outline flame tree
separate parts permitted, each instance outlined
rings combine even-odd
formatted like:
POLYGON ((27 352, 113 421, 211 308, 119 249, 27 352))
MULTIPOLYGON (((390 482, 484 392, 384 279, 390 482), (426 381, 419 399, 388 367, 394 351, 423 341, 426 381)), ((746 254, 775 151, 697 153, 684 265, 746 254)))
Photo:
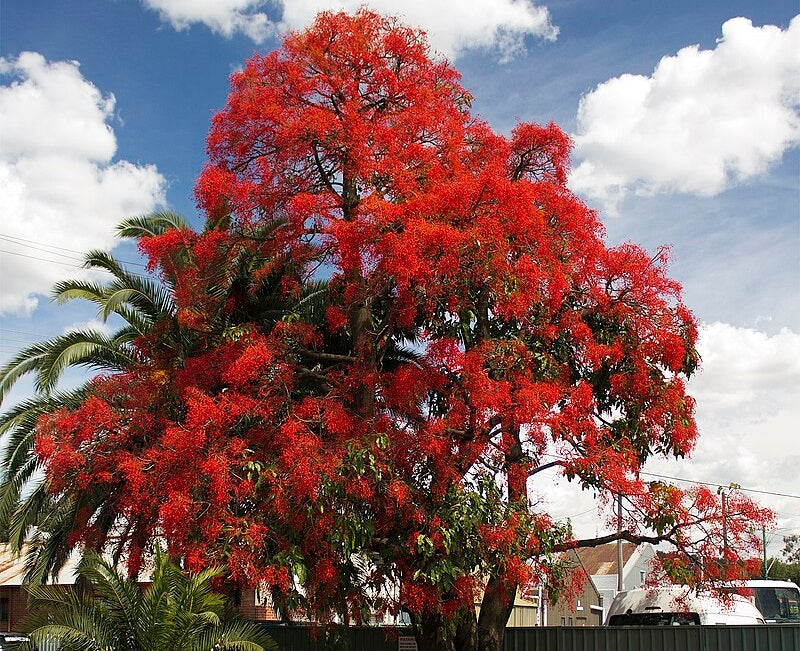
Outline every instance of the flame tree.
POLYGON ((521 123, 506 137, 470 113, 471 98, 451 66, 430 56, 423 34, 365 10, 354 15, 323 13, 308 30, 288 36, 281 50, 253 58, 232 79, 227 106, 212 119, 207 162, 195 190, 210 225, 202 234, 178 227, 140 237, 140 247, 170 288, 175 312, 134 341, 138 363, 95 379, 82 405, 48 413, 36 423, 36 450, 54 495, 76 499, 88 490, 117 519, 100 523, 91 508, 75 509, 68 544, 95 547, 112 544, 130 561, 132 571, 156 539, 192 570, 225 562, 232 585, 262 585, 286 615, 304 613, 319 621, 360 621, 372 613, 408 611, 421 649, 499 650, 516 590, 538 581, 562 582, 560 553, 617 539, 673 543, 664 569, 682 582, 724 577, 738 569, 738 553, 758 545, 750 526, 771 517, 736 491, 728 492, 725 513, 713 492, 642 481, 638 472, 651 455, 684 457, 698 437, 684 381, 697 368, 696 323, 681 301, 679 285, 666 275, 664 253, 653 257, 634 244, 608 248, 598 217, 565 187, 571 141, 557 126, 521 123), (575 540, 567 523, 555 521, 530 498, 553 480, 548 468, 604 496, 624 495, 621 532, 597 539, 575 540))

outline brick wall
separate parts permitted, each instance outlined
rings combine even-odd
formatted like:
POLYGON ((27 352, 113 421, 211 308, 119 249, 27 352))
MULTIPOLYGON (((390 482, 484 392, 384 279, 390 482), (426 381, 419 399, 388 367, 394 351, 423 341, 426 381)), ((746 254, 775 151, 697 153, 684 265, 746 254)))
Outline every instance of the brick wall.
POLYGON ((27 598, 27 592, 20 586, 7 586, 0 588, 0 598, 8 599, 8 609, 9 619, 0 623, 0 629, 4 632, 18 632, 21 628, 23 621, 28 617, 27 598))
POLYGON ((270 599, 257 599, 256 589, 248 589, 243 591, 239 610, 243 617, 253 620, 270 621, 278 621, 278 616, 274 608, 270 605, 265 605, 270 603, 270 599))

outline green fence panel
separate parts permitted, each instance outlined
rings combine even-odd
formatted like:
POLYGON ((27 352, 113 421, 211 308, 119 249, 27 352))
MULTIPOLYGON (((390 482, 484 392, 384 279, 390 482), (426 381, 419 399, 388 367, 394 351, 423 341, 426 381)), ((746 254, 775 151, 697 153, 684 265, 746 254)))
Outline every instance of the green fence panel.
POLYGON ((800 626, 714 626, 692 627, 629 627, 589 628, 549 627, 525 629, 507 629, 504 651, 800 651, 800 626))
POLYGON ((718 626, 702 628, 703 646, 702 651, 800 651, 800 626, 792 625, 770 625, 761 627, 741 626, 718 626))
MULTIPOLYGON (((611 627, 605 628, 583 627, 547 627, 506 629, 504 651, 800 651, 800 625, 771 625, 765 626, 642 627, 611 627)), ((411 629, 377 628, 351 628, 340 631, 329 639, 319 630, 315 635, 308 626, 285 626, 267 625, 266 629, 282 651, 398 651, 398 636, 411 636, 411 629)))
POLYGON ((307 626, 288 626, 266 625, 265 629, 276 643, 281 651, 398 651, 398 635, 410 635, 410 631, 391 628, 349 628, 339 631, 333 630, 327 633, 320 629, 315 630, 307 626))

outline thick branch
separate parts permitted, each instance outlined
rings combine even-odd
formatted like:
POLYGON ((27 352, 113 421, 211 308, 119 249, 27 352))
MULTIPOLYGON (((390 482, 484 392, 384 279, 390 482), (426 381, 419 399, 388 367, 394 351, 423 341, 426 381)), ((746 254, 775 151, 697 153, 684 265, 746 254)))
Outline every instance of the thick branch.
POLYGON ((351 363, 357 361, 353 356, 319 352, 297 347, 296 352, 305 357, 321 361, 336 362, 351 363))
POLYGON ((337 196, 340 196, 331 183, 328 172, 325 170, 317 150, 317 143, 313 142, 311 146, 316 167, 321 178, 324 184, 331 193, 337 196))
POLYGON ((661 542, 673 541, 672 537, 680 528, 676 525, 666 533, 655 536, 651 536, 635 534, 627 530, 619 532, 615 532, 607 535, 594 538, 570 541, 553 546, 553 552, 562 552, 580 548, 593 548, 611 542, 622 540, 638 544, 643 543, 648 543, 657 544, 661 542))
POLYGON ((539 466, 534 469, 528 473, 529 477, 534 475, 542 471, 555 467, 567 465, 562 461, 554 461, 539 466))

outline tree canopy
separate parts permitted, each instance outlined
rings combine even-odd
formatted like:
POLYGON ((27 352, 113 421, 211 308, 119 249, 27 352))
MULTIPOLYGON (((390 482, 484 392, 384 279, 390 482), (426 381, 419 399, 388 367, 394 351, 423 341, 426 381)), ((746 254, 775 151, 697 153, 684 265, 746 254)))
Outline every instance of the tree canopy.
POLYGON ((598 215, 566 188, 571 140, 557 126, 521 123, 506 137, 470 112, 472 98, 449 63, 431 57, 423 35, 388 18, 362 10, 354 15, 323 13, 309 29, 287 37, 281 50, 253 58, 232 77, 227 106, 214 117, 208 140, 209 160, 196 185, 197 200, 208 221, 202 233, 180 226, 136 234, 151 271, 167 283, 175 312, 134 339, 135 363, 95 378, 81 403, 50 412, 36 422, 36 451, 54 495, 98 494, 115 523, 105 530, 91 507, 77 512, 70 524, 69 544, 97 547, 112 535, 134 572, 156 538, 193 570, 225 562, 232 583, 265 587, 285 614, 305 612, 318 621, 358 621, 375 612, 410 612, 422 649, 499 649, 516 589, 538 582, 563 583, 561 552, 618 539, 673 543, 664 570, 682 582, 730 576, 759 544, 752 525, 770 516, 738 491, 729 491, 724 512, 718 495, 701 486, 688 490, 640 478, 641 466, 652 456, 681 457, 690 453, 698 435, 685 382, 698 366, 696 321, 682 302, 679 285, 666 274, 667 252, 648 253, 634 244, 608 247, 598 215), (550 468, 609 502, 621 493, 624 511, 618 534, 580 541, 536 502, 552 481, 550 468))

